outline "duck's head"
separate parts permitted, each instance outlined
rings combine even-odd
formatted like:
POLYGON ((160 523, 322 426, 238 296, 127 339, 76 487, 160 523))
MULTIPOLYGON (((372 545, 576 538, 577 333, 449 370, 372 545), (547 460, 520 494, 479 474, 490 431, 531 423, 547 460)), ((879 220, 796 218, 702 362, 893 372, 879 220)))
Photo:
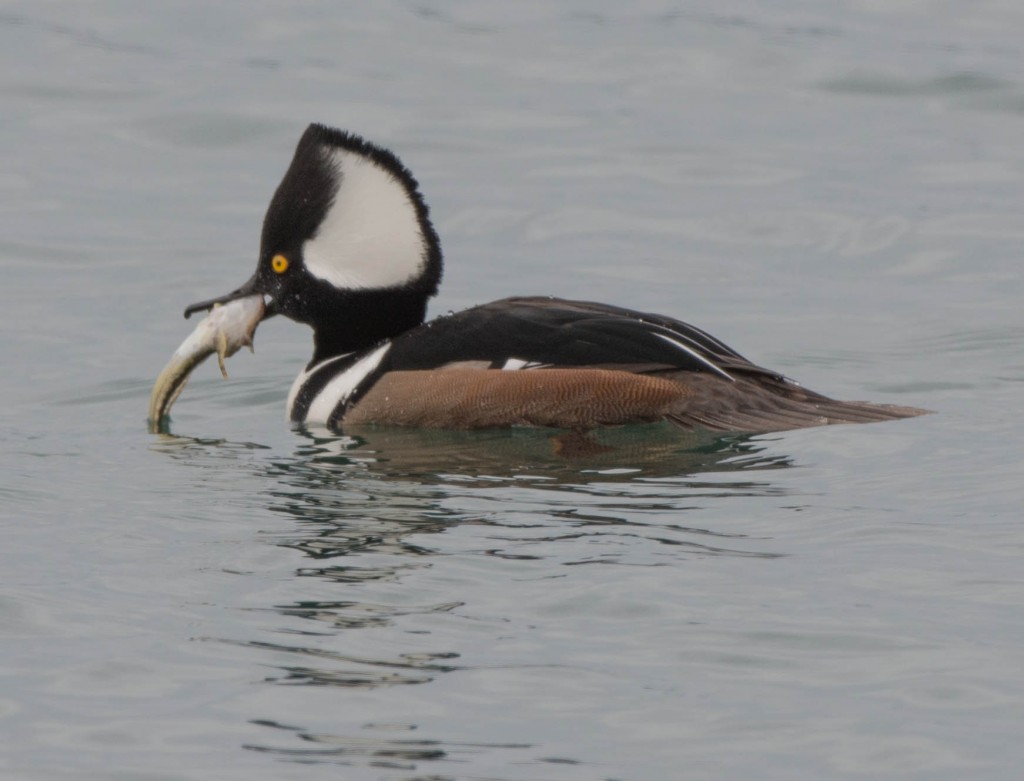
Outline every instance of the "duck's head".
POLYGON ((258 264, 254 275, 242 286, 227 295, 190 305, 184 316, 245 296, 263 295, 266 305, 266 317, 279 314, 313 326, 316 344, 315 361, 340 353, 361 349, 423 323, 428 299, 436 293, 443 269, 439 241, 415 179, 394 154, 347 132, 315 124, 309 126, 299 141, 293 160, 271 201, 264 220, 258 264))

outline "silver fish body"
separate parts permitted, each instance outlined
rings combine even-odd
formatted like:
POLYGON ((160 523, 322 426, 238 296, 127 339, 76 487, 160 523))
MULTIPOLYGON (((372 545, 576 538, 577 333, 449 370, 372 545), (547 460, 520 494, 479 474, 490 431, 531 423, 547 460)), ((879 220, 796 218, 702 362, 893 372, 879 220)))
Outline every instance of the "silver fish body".
POLYGON ((151 393, 149 409, 149 421, 152 426, 158 427, 184 388, 192 371, 210 355, 216 353, 222 374, 227 379, 225 360, 233 355, 244 346, 252 347, 255 330, 264 315, 265 307, 262 295, 252 295, 214 306, 209 315, 199 322, 193 331, 175 351, 170 360, 155 382, 151 393))

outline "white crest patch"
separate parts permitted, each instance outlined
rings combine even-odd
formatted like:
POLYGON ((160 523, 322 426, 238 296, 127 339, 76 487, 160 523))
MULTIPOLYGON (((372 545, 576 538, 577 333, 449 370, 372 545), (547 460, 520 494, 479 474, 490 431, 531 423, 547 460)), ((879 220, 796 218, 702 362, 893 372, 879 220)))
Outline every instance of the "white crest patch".
POLYGON ((344 289, 373 289, 399 286, 418 277, 425 267, 426 246, 412 198, 401 181, 385 168, 368 158, 349 150, 337 149, 329 153, 333 164, 340 173, 341 180, 334 202, 313 238, 303 244, 303 254, 306 268, 311 275, 344 289))

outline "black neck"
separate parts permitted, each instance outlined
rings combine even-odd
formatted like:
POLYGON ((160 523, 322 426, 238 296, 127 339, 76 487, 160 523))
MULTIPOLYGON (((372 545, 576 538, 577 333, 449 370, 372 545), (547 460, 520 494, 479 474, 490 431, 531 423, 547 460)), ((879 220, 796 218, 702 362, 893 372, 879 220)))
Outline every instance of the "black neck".
POLYGON ((428 295, 420 291, 350 291, 335 297, 316 312, 308 321, 314 328, 315 351, 310 366, 337 355, 367 349, 384 340, 397 336, 422 324, 425 319, 428 295))

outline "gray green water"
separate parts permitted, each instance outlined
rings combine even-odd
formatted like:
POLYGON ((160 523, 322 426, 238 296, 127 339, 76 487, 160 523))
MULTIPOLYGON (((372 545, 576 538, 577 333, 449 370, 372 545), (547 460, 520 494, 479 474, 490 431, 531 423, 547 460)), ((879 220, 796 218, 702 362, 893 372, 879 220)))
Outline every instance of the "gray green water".
POLYGON ((524 3, 138 3, 101 1, 0 4, 2 371, 0 382, 0 776, 6 779, 314 779, 528 781, 707 779, 1017 779, 1024 759, 1024 545, 1022 241, 1024 237, 1024 11, 1015 3, 524 3), (176 407, 170 436, 148 434, 144 418, 151 381, 192 326, 179 317, 184 305, 240 284, 254 267, 262 211, 308 121, 344 126, 395 149, 420 179, 444 243, 448 271, 435 313, 513 294, 550 293, 663 312, 702 326, 750 357, 835 396, 927 406, 939 414, 893 424, 719 439, 688 439, 661 428, 612 431, 613 453, 559 458, 546 433, 294 432, 283 420, 284 396, 311 348, 303 327, 273 320, 260 327, 256 355, 236 355, 225 383, 213 364, 201 367, 176 407))

